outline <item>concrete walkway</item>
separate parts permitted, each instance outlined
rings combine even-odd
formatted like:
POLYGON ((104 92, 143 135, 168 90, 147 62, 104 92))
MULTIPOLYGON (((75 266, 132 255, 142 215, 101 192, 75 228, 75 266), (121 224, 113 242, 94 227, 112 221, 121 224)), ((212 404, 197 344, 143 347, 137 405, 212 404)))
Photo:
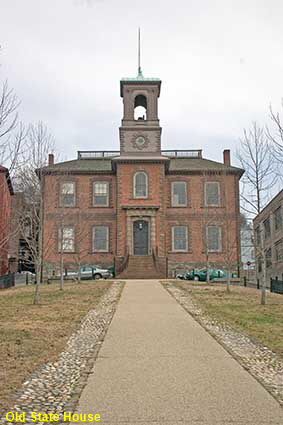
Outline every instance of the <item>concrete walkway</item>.
POLYGON ((223 349, 167 292, 157 281, 132 281, 126 283, 120 302, 98 356, 93 374, 89 376, 88 382, 82 394, 76 413, 101 414, 101 423, 111 425, 117 424, 122 425, 176 425, 180 424, 201 425, 283 425, 283 410, 270 394, 223 349))

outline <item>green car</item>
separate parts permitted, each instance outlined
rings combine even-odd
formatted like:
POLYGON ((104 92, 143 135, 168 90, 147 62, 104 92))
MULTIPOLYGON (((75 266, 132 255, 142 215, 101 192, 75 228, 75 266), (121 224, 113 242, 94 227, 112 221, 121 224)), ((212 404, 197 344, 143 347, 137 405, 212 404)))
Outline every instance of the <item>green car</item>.
MULTIPOLYGON (((205 268, 201 269, 193 269, 192 271, 185 273, 184 277, 186 280, 205 281, 207 280, 207 270, 208 269, 205 268)), ((223 270, 219 269, 209 269, 209 280, 211 281, 218 278, 225 278, 226 274, 223 270)))

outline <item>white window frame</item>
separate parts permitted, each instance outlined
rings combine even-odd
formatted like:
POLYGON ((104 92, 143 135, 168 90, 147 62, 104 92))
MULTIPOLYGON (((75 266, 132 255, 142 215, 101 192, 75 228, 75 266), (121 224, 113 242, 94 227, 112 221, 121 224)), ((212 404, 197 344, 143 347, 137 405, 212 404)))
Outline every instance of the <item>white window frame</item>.
POLYGON ((109 251, 109 228, 108 226, 100 225, 94 225, 92 229, 92 244, 93 252, 101 252, 108 253, 109 251), (96 249, 95 244, 95 229, 98 228, 105 228, 106 230, 106 240, 107 244, 106 249, 96 249))
POLYGON ((274 212, 274 227, 275 231, 281 230, 282 228, 283 220, 282 213, 282 209, 281 204, 274 212), (278 213, 279 213, 280 218, 278 221, 276 218, 278 213))
POLYGON ((147 199, 148 197, 148 176, 146 172, 144 171, 138 171, 134 174, 133 179, 133 197, 136 199, 147 199), (136 194, 136 178, 138 174, 142 174, 145 175, 146 179, 146 194, 141 196, 136 194))
POLYGON ((188 250, 188 227, 183 225, 174 225, 176 226, 172 226, 171 231, 171 235, 172 251, 175 252, 187 252, 188 250), (175 229, 181 227, 185 229, 186 244, 185 249, 179 249, 175 248, 175 229))
POLYGON ((211 253, 216 252, 222 252, 222 227, 218 225, 215 225, 211 224, 206 226, 206 240, 207 252, 211 253), (208 231, 209 227, 215 227, 219 229, 218 238, 218 248, 217 250, 211 249, 209 249, 209 242, 208 231))
POLYGON ((205 182, 205 189, 204 193, 205 199, 205 206, 208 207, 217 207, 221 205, 221 199, 220 186, 220 182, 216 181, 207 181, 209 182, 205 182), (207 199, 208 201, 208 186, 211 184, 217 184, 218 190, 218 203, 208 204, 207 199))
POLYGON ((76 205, 76 183, 73 181, 69 181, 65 180, 67 181, 60 182, 60 191, 59 198, 60 196, 59 204, 60 202, 60 207, 69 208, 75 207, 76 205), (72 184, 73 186, 73 194, 72 192, 73 197, 73 201, 71 205, 65 205, 63 201, 63 196, 62 189, 64 184, 72 184))
POLYGON ((171 206, 174 207, 186 207, 187 205, 188 200, 187 199, 187 182, 185 181, 173 181, 175 182, 171 182, 171 206), (185 189, 185 203, 176 203, 174 200, 174 187, 176 184, 180 184, 181 183, 184 185, 185 189))
POLYGON ((75 252, 75 227, 72 225, 67 225, 58 228, 58 251, 60 252, 67 253, 71 253, 75 252), (73 234, 71 239, 72 243, 72 248, 70 249, 61 249, 64 248, 64 239, 65 241, 64 234, 64 230, 68 230, 66 229, 72 229, 73 234))
POLYGON ((96 208, 103 207, 109 207, 109 182, 105 181, 94 181, 93 184, 93 196, 92 203, 93 207, 98 207, 96 208), (106 204, 96 204, 95 201, 95 186, 98 184, 105 184, 107 188, 107 200, 106 204))

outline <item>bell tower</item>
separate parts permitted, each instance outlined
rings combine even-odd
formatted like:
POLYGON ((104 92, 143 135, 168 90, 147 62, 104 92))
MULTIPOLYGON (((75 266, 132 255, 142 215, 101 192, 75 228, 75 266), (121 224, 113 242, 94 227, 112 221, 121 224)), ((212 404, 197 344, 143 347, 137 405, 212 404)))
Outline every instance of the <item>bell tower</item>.
POLYGON ((120 93, 123 100, 123 113, 122 124, 120 128, 120 150, 121 156, 149 156, 161 154, 161 128, 159 124, 158 113, 158 99, 160 94, 161 80, 157 78, 146 78, 144 77, 139 64, 138 73, 138 77, 128 78, 123 78, 120 82, 120 93))

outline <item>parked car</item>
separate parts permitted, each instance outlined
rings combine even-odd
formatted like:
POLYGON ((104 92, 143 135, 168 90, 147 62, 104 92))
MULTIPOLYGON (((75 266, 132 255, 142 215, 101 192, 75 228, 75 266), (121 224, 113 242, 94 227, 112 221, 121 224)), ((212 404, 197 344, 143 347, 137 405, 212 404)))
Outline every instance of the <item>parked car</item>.
MULTIPOLYGON (((201 269, 193 269, 192 271, 185 273, 183 279, 189 280, 202 281, 206 281, 207 277, 207 270, 208 269, 205 268, 201 269)), ((209 280, 211 281, 218 278, 225 278, 226 274, 223 270, 219 269, 209 269, 209 280)))
MULTIPOLYGON (((110 278, 112 277, 112 273, 107 269, 102 268, 98 266, 82 266, 80 270, 80 276, 82 280, 93 279, 97 280, 98 279, 104 278, 105 279, 110 278)), ((75 278, 77 279, 79 274, 78 271, 68 271, 66 275, 67 278, 75 278)))

